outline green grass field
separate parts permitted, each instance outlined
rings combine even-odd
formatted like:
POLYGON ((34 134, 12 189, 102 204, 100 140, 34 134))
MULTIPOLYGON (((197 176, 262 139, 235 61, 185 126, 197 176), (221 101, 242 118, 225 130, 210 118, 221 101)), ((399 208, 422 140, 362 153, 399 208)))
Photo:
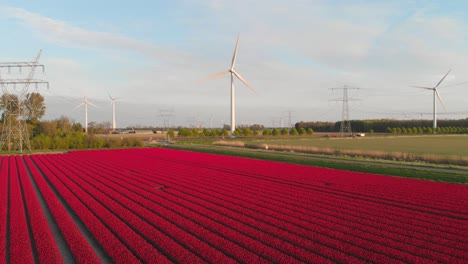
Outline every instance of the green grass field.
POLYGON ((296 146, 324 148, 343 150, 383 151, 384 152, 399 152, 421 154, 446 155, 449 156, 468 156, 468 135, 430 135, 426 136, 408 136, 386 137, 371 137, 339 138, 317 137, 270 137, 266 139, 259 139, 255 140, 247 139, 246 143, 283 145, 296 146))

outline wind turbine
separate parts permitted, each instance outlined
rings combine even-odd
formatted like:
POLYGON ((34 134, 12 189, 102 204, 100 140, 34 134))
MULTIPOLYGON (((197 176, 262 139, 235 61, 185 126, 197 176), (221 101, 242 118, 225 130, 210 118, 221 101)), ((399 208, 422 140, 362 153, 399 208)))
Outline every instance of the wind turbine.
POLYGON ((87 130, 88 122, 88 104, 93 105, 91 106, 97 107, 97 106, 87 100, 86 96, 84 96, 83 102, 74 108, 76 109, 83 105, 85 106, 85 133, 87 133, 88 129, 87 130))
POLYGON ((437 84, 436 86, 432 87, 417 86, 413 86, 411 87, 418 88, 428 90, 432 90, 433 92, 433 129, 435 130, 437 127, 437 120, 436 101, 436 96, 443 107, 445 111, 445 107, 443 103, 437 88, 438 88, 441 83, 443 82, 446 77, 451 71, 451 69, 449 69, 449 70, 442 78, 437 84))
POLYGON ((116 128, 115 109, 115 101, 121 98, 116 98, 112 97, 108 92, 109 99, 110 97, 112 104, 112 129, 114 132, 116 128))
POLYGON ((253 91, 255 92, 255 91, 251 85, 237 72, 236 72, 234 68, 235 66, 237 56, 238 48, 240 34, 239 32, 232 60, 231 67, 229 70, 210 76, 201 81, 205 81, 221 77, 230 73, 231 77, 231 132, 231 136, 234 136, 235 126, 235 93, 234 80, 234 76, 244 83, 249 88, 253 91))

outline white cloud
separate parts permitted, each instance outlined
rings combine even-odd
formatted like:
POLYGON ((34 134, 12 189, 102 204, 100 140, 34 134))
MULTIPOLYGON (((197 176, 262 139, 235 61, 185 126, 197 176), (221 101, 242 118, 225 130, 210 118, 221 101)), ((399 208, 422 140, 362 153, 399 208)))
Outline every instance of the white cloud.
MULTIPOLYGON (((139 116, 146 111, 153 119, 158 105, 174 106, 181 122, 196 114, 208 116, 214 112, 224 117, 229 116, 229 77, 223 78, 197 85, 194 80, 228 69, 237 32, 241 32, 240 46, 237 69, 259 92, 254 95, 240 83, 236 83, 238 118, 261 120, 266 124, 289 108, 298 109, 295 117, 299 120, 340 119, 341 105, 328 101, 338 95, 331 94, 328 89, 346 84, 365 88, 357 96, 361 100, 354 107, 363 111, 351 113, 353 119, 369 116, 366 112, 385 113, 393 112, 430 111, 430 95, 411 90, 408 85, 431 85, 450 68, 455 69, 447 79, 447 84, 467 81, 462 73, 468 70, 467 25, 456 18, 441 14, 428 13, 431 9, 412 4, 381 2, 371 4, 351 1, 333 5, 326 1, 281 1, 219 1, 184 1, 186 10, 180 10, 176 19, 186 26, 186 35, 180 38, 190 44, 169 46, 160 45, 156 39, 149 42, 114 33, 101 32, 93 28, 82 28, 73 23, 54 19, 22 9, 10 8, 7 15, 23 22, 23 27, 34 32, 46 41, 55 45, 109 52, 102 58, 101 67, 96 73, 96 62, 65 58, 51 58, 45 62, 52 85, 59 91, 68 91, 76 97, 86 94, 91 97, 105 98, 105 90, 109 90, 116 96, 141 105, 139 116), (136 59, 132 56, 135 52, 144 55, 136 59), (174 48, 184 46, 186 50, 174 48)), ((461 111, 467 108, 451 90, 440 91, 450 111, 461 111)))
POLYGON ((28 27, 40 37, 51 43, 61 46, 79 48, 102 50, 112 52, 118 51, 133 52, 139 53, 145 56, 149 56, 156 60, 164 60, 165 63, 170 62, 175 64, 184 62, 184 57, 189 55, 179 50, 134 39, 121 35, 113 33, 95 31, 81 28, 62 21, 43 16, 20 8, 15 8, 7 7, 2 9, 2 14, 9 17, 13 17, 20 20, 24 26, 28 27))

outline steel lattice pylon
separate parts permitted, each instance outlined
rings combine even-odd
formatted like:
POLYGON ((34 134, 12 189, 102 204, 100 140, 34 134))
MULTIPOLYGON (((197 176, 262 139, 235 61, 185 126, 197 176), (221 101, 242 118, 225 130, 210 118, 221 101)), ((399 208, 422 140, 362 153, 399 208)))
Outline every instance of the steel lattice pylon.
POLYGON ((39 67, 44 73, 44 65, 38 63, 42 51, 41 49, 33 62, 8 62, 0 63, 0 69, 8 69, 9 74, 12 68, 18 68, 21 74, 23 68, 29 68, 30 70, 28 77, 12 79, 3 79, 0 74, 0 83, 2 88, 4 103, 3 101, 4 111, 2 115, 3 123, 0 141, 0 150, 4 148, 5 144, 8 150, 17 149, 22 152, 25 145, 28 150, 31 150, 29 131, 27 123, 26 108, 26 99, 30 85, 35 84, 37 90, 38 84, 47 84, 48 88, 48 82, 34 79, 35 70, 39 67), (17 90, 17 86, 21 86, 21 88, 17 90))
POLYGON ((343 88, 330 88, 333 90, 343 90, 343 95, 342 99, 336 99, 332 101, 341 101, 343 102, 342 107, 342 114, 340 128, 340 132, 341 136, 343 136, 347 133, 349 133, 349 135, 352 135, 352 130, 350 121, 349 108, 349 101, 355 101, 355 99, 349 98, 348 95, 348 90, 351 89, 360 89, 353 87, 349 87, 345 85, 343 88))

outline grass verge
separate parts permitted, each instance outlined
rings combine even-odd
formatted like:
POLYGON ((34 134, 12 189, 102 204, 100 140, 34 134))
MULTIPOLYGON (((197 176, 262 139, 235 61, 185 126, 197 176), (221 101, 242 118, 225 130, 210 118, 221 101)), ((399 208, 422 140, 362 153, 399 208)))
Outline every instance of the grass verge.
POLYGON ((408 165, 402 166, 395 164, 377 164, 373 162, 359 162, 351 160, 344 160, 329 158, 321 158, 310 155, 293 155, 286 152, 266 151, 223 147, 192 145, 169 145, 168 148, 194 151, 217 154, 243 157, 274 161, 321 167, 352 171, 362 172, 385 175, 419 179, 451 183, 468 184, 468 174, 451 172, 441 169, 433 168, 415 167, 408 165))

